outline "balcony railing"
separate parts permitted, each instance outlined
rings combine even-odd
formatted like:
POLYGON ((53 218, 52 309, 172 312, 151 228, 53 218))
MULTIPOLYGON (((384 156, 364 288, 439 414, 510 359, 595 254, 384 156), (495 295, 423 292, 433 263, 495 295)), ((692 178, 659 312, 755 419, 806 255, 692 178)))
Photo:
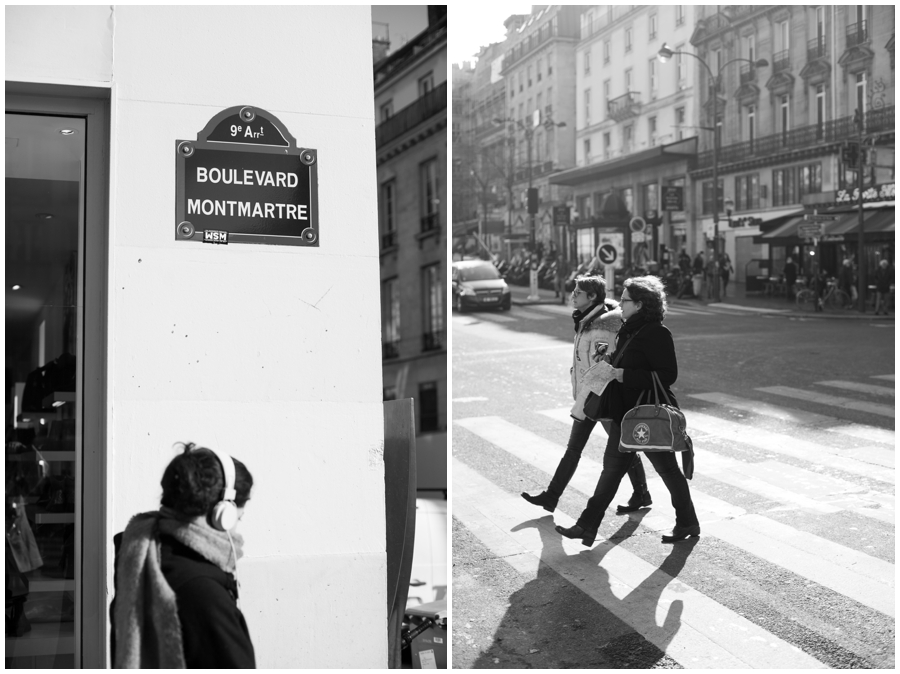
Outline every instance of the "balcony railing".
MULTIPOLYGON (((858 138, 858 130, 853 123, 853 118, 849 116, 819 124, 808 125, 785 132, 757 138, 753 140, 721 147, 719 151, 719 166, 756 158, 778 154, 786 150, 806 148, 817 145, 844 141, 858 138)), ((894 105, 868 111, 865 116, 865 133, 873 133, 894 130, 894 105)), ((698 154, 697 169, 711 168, 713 162, 713 150, 709 150, 698 154)))
POLYGON ((444 341, 443 337, 444 333, 443 331, 437 331, 433 332, 429 332, 423 333, 423 351, 431 351, 443 348, 444 341))
POLYGON ((608 116, 616 121, 620 121, 638 115, 641 109, 640 92, 629 92, 608 102, 608 116))
POLYGON ((383 342, 383 359, 386 360, 395 358, 399 357, 399 340, 394 342, 383 342))
POLYGON ((827 49, 824 36, 820 36, 809 41, 807 47, 807 62, 814 62, 816 59, 827 58, 827 49))
POLYGON ((773 73, 776 73, 790 69, 790 65, 789 50, 783 50, 774 54, 773 59, 773 73))
POLYGON ((847 49, 864 43, 868 41, 867 21, 862 21, 857 23, 849 25, 846 30, 847 44, 847 49))
POLYGON ((421 232, 424 233, 432 231, 438 228, 439 224, 439 213, 435 212, 421 217, 421 232))
POLYGON ((386 249, 396 245, 396 236, 397 232, 394 230, 385 233, 381 235, 381 245, 382 249, 386 249))
POLYGON ((380 147, 415 127, 422 122, 441 112, 446 111, 447 103, 447 82, 445 81, 380 124, 376 129, 376 147, 380 147))

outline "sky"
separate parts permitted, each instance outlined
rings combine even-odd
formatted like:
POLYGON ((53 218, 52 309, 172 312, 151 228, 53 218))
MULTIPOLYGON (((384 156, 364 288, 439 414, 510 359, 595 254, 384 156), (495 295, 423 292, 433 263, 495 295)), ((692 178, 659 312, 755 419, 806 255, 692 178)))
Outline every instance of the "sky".
MULTIPOLYGON (((391 54, 425 29, 428 25, 426 5, 372 5, 372 22, 388 23, 390 46, 388 54, 391 54)), ((385 27, 373 25, 373 37, 381 35, 385 27)))
POLYGON ((458 2, 451 5, 448 14, 449 37, 448 46, 450 63, 456 64, 465 61, 476 61, 475 56, 482 47, 494 42, 504 41, 506 32, 503 22, 512 14, 531 14, 532 4, 519 2, 501 3, 483 1, 481 2, 458 2))

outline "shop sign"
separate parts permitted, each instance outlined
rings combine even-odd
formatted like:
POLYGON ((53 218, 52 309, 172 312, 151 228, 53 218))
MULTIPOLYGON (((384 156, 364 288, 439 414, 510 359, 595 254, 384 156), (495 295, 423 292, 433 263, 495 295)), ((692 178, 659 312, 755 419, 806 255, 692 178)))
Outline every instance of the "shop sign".
POLYGON ((194 140, 176 140, 176 240, 220 244, 246 243, 319 247, 317 171, 317 150, 299 147, 285 126, 273 115, 261 109, 248 106, 236 106, 222 111, 212 118, 194 140))
POLYGON ((558 205, 553 207, 553 224, 556 226, 568 226, 570 223, 570 207, 566 205, 558 205))
MULTIPOLYGON (((888 184, 876 185, 868 188, 863 191, 863 202, 894 201, 894 183, 888 184)), ((851 191, 847 190, 837 190, 835 194, 835 202, 838 204, 859 204, 859 189, 857 188, 851 191)))
POLYGON ((684 211, 684 197, 683 199, 684 190, 683 186, 673 186, 662 186, 662 192, 661 196, 663 205, 663 210, 668 211, 684 211))

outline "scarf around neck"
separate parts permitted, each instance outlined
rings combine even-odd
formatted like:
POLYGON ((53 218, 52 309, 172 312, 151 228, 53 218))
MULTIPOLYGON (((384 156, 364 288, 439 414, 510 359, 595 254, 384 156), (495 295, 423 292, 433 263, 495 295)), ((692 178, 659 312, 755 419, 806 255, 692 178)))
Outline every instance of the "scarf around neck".
POLYGON ((595 315, 600 315, 616 308, 607 302, 600 302, 590 306, 586 311, 582 312, 578 310, 574 310, 572 316, 574 323, 574 329, 577 332, 583 319, 589 316, 599 308, 602 310, 595 315))
POLYGON ((226 533, 214 529, 202 518, 185 519, 173 510, 163 507, 158 511, 133 516, 124 533, 116 565, 116 591, 114 617, 116 644, 114 668, 185 668, 182 636, 175 595, 162 573, 160 534, 168 535, 196 552, 225 572, 234 573, 236 558, 241 558, 243 538, 233 532, 234 551, 226 533))

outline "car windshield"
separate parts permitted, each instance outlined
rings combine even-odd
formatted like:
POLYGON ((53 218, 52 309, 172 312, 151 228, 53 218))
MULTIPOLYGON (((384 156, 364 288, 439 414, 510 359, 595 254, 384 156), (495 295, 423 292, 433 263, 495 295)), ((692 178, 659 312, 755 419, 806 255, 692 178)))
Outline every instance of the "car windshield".
POLYGON ((459 281, 477 281, 497 279, 500 278, 500 274, 494 265, 488 264, 464 268, 459 269, 459 281))

